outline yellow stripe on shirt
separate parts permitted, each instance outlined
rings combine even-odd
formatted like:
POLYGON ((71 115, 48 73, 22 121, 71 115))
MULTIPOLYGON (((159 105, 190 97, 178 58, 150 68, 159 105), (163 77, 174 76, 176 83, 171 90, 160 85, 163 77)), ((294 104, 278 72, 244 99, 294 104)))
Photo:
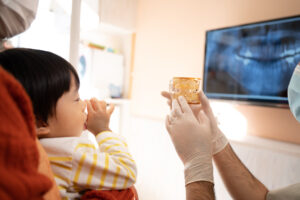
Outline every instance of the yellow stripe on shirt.
POLYGON ((115 140, 119 141, 123 143, 125 147, 129 146, 123 141, 119 138, 117 137, 108 137, 104 139, 99 141, 98 144, 100 146, 104 143, 108 141, 109 140, 115 140))
MULTIPOLYGON (((130 154, 126 152, 118 151, 114 151, 116 152, 110 152, 109 155, 120 154, 125 154, 129 156, 130 157, 132 157, 131 154, 130 154)), ((126 158, 129 160, 134 163, 136 162, 132 159, 130 158, 126 158)))
POLYGON ((85 147, 95 149, 97 148, 92 144, 84 143, 80 143, 76 145, 78 146, 75 147, 75 151, 79 148, 85 147))
POLYGON ((68 178, 60 176, 60 175, 53 173, 55 178, 56 178, 60 179, 69 184, 70 184, 70 180, 68 178))
POLYGON ((101 180, 100 184, 99 189, 102 189, 103 185, 104 187, 104 183, 106 176, 106 175, 108 171, 109 161, 109 157, 107 153, 105 153, 105 165, 104 169, 102 173, 101 180))
POLYGON ((117 181, 120 173, 120 169, 121 169, 118 165, 117 168, 113 181, 112 188, 113 189, 117 188, 116 187, 117 181))
POLYGON ((69 171, 73 170, 72 169, 71 167, 67 166, 62 163, 59 163, 51 161, 50 164, 53 165, 57 166, 58 167, 63 168, 69 171))
POLYGON ((88 176, 87 182, 87 186, 89 186, 91 182, 95 168, 97 164, 97 154, 93 154, 93 160, 89 175, 88 176))
POLYGON ((122 144, 114 144, 107 146, 104 150, 104 152, 107 152, 110 148, 118 146, 122 146, 122 144))
POLYGON ((74 180, 74 186, 76 187, 78 183, 78 181, 82 167, 83 164, 86 157, 86 153, 84 153, 81 158, 79 162, 78 167, 76 171, 75 176, 73 182, 74 180))
POLYGON ((119 160, 124 167, 129 171, 133 179, 136 180, 136 177, 132 170, 128 167, 122 158, 119 158, 119 160))
POLYGON ((129 173, 127 173, 127 177, 125 179, 123 186, 123 188, 127 188, 127 184, 130 176, 129 177, 129 173))
POLYGON ((57 186, 59 190, 67 190, 67 187, 65 186, 59 185, 57 186))
POLYGON ((50 161, 72 161, 72 157, 50 157, 52 156, 48 157, 50 161))

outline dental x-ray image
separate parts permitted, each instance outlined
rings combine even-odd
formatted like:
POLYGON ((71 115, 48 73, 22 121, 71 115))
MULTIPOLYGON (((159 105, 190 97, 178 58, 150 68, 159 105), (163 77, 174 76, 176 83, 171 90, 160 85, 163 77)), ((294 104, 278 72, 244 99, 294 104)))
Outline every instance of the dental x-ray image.
POLYGON ((287 88, 294 69, 300 60, 300 16, 293 17, 227 28, 207 31, 206 34, 206 42, 203 90, 209 98, 225 99, 240 100, 256 102, 280 103, 287 104, 287 88))

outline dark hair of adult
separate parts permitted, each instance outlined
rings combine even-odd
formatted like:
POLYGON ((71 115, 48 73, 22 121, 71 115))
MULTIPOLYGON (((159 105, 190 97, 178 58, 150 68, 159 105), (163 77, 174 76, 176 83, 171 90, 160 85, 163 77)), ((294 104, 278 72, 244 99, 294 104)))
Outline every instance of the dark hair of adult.
POLYGON ((41 50, 18 48, 12 48, 4 51, 0 53, 0 65, 14 76, 23 86, 30 97, 32 102, 37 123, 47 123, 49 117, 55 115, 55 110, 58 99, 66 92, 69 91, 71 83, 71 78, 73 75, 77 88, 79 88, 80 82, 77 73, 71 64, 61 57, 53 53, 41 50))

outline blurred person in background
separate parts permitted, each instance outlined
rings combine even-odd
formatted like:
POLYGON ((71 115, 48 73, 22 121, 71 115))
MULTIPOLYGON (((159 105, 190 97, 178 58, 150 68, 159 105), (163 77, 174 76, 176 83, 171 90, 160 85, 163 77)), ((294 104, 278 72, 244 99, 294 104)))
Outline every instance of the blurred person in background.
POLYGON ((38 0, 0 0, 0 51, 7 48, 11 47, 11 45, 8 40, 10 38, 14 36, 23 32, 28 29, 32 22, 35 18, 37 10, 38 4, 38 0))

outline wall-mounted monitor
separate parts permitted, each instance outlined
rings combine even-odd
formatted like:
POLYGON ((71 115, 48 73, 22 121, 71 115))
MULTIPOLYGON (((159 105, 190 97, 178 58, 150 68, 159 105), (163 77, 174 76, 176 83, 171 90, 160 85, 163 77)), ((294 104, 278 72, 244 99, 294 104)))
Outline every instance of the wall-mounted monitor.
POLYGON ((206 36, 203 83, 203 91, 209 98, 218 99, 235 100, 263 105, 271 105, 287 106, 287 88, 294 69, 300 61, 300 16, 292 16, 294 17, 284 18, 242 25, 212 30, 207 30, 206 36))

